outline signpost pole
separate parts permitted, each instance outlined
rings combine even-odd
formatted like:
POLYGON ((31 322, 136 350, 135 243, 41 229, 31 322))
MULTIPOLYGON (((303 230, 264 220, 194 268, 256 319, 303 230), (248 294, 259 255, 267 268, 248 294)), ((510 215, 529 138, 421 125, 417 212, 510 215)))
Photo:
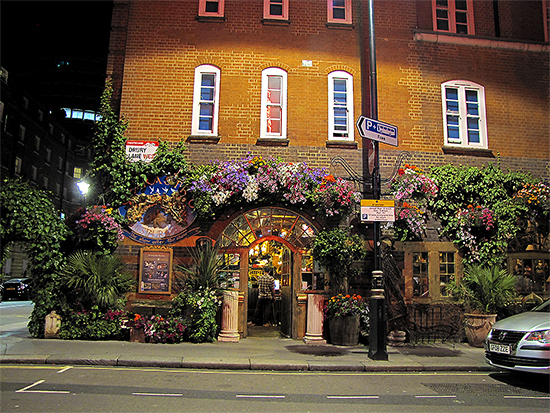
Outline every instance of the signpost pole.
MULTIPOLYGON (((388 355, 386 349, 386 337, 385 331, 386 317, 381 260, 381 254, 380 245, 381 243, 380 222, 374 221, 374 267, 372 283, 371 296, 369 303, 371 318, 370 327, 369 350, 368 357, 374 360, 388 360, 388 355)), ((376 120, 378 119, 377 97, 377 77, 374 20, 373 0, 368 0, 369 32, 369 56, 371 117, 376 120)), ((375 199, 380 199, 380 181, 379 158, 379 142, 375 141, 373 146, 375 153, 373 174, 372 178, 373 194, 375 199)), ((369 166, 363 164, 364 168, 369 166)))

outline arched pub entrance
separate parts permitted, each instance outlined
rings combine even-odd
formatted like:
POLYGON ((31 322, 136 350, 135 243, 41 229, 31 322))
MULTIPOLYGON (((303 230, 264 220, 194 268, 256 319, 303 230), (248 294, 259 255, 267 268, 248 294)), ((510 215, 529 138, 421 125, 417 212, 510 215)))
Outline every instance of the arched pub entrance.
POLYGON ((240 295, 239 312, 239 331, 244 337, 248 336, 248 322, 252 321, 257 297, 257 290, 255 286, 255 280, 266 266, 273 267, 277 290, 275 307, 276 313, 275 321, 283 335, 294 338, 301 338, 305 332, 305 290, 324 290, 324 275, 314 265, 310 252, 310 244, 317 234, 318 230, 306 217, 292 210, 278 207, 264 207, 244 212, 231 221, 218 237, 217 241, 226 256, 233 274, 233 278, 240 295))

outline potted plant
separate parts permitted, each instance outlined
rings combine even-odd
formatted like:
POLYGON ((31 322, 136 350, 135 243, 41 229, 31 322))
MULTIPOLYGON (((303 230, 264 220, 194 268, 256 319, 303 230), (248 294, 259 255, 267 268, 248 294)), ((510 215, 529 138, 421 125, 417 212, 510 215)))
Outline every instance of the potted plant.
POLYGON ((360 295, 339 294, 330 298, 325 308, 325 316, 329 322, 329 334, 331 343, 337 345, 351 346, 358 345, 359 341, 361 318, 366 315, 368 318, 368 307, 360 295))
POLYGON ((340 293, 347 294, 348 290, 348 283, 349 279, 357 274, 357 270, 353 267, 353 263, 364 256, 364 252, 362 242, 358 235, 351 235, 345 230, 338 228, 327 231, 323 231, 319 233, 312 243, 312 254, 313 258, 328 269, 330 276, 330 284, 331 290, 335 293, 340 293))
POLYGON ((516 291, 516 278, 505 269, 498 266, 491 266, 471 265, 465 268, 464 275, 460 281, 453 280, 446 286, 453 296, 462 301, 466 312, 464 316, 465 332, 470 345, 477 347, 482 347, 486 336, 494 323, 498 315, 502 313, 505 308, 514 303, 516 291))

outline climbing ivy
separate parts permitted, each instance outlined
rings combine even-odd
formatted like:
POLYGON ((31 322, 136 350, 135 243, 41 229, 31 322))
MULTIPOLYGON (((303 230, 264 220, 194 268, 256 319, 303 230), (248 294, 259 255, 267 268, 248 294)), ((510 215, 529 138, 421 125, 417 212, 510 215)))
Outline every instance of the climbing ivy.
POLYGON ((26 247, 29 260, 28 271, 33 280, 35 295, 33 299, 35 303, 29 324, 29 330, 33 337, 43 336, 44 318, 50 311, 59 309, 57 304, 61 301, 59 277, 58 272, 64 263, 64 256, 62 250, 62 245, 66 239, 68 232, 66 225, 61 219, 47 193, 22 180, 4 180, 0 192, 1 217, 0 222, 0 243, 4 257, 4 248, 12 242, 22 242, 26 247))
POLYGON ((160 141, 155 157, 151 162, 131 162, 127 159, 125 150, 126 140, 124 135, 129 122, 123 117, 119 118, 113 107, 113 93, 112 82, 108 81, 102 96, 100 109, 101 119, 97 124, 92 143, 95 152, 87 177, 90 182, 91 200, 101 200, 101 204, 109 204, 113 206, 120 206, 127 202, 134 193, 156 179, 157 177, 170 174, 177 174, 182 181, 186 182, 189 175, 189 166, 184 153, 186 148, 182 140, 174 147, 170 147, 166 142, 160 141))
POLYGON ((518 221, 527 217, 530 211, 524 202, 517 202, 514 196, 525 184, 538 181, 528 174, 519 172, 503 171, 499 161, 482 167, 447 165, 432 168, 430 175, 438 184, 439 190, 436 197, 430 199, 428 207, 433 216, 441 223, 441 233, 451 238, 463 252, 466 262, 473 263, 482 263, 486 265, 498 265, 503 263, 508 246, 508 242, 521 230, 518 221), (459 212, 469 208, 488 208, 495 216, 495 230, 479 236, 469 244, 461 231, 461 222, 459 212))

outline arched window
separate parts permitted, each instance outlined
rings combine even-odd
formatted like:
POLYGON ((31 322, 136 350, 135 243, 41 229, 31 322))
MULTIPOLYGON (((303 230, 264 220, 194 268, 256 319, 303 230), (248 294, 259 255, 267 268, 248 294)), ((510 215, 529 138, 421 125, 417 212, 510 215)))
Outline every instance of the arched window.
POLYGON ((262 70, 261 101, 261 129, 260 138, 286 138, 286 124, 287 110, 286 106, 287 98, 287 72, 282 69, 273 67, 262 70))
POLYGON ((479 148, 488 148, 485 106, 485 98, 483 86, 472 82, 460 80, 453 80, 442 84, 442 92, 443 118, 445 130, 445 145, 450 146, 455 146, 479 148))
POLYGON ((200 65, 195 70, 192 121, 192 135, 203 135, 216 136, 218 133, 218 124, 220 69, 211 65, 200 65))
POLYGON ((328 107, 329 131, 328 140, 354 140, 353 105, 354 100, 353 95, 353 78, 351 74, 343 71, 333 71, 328 76, 328 107))

